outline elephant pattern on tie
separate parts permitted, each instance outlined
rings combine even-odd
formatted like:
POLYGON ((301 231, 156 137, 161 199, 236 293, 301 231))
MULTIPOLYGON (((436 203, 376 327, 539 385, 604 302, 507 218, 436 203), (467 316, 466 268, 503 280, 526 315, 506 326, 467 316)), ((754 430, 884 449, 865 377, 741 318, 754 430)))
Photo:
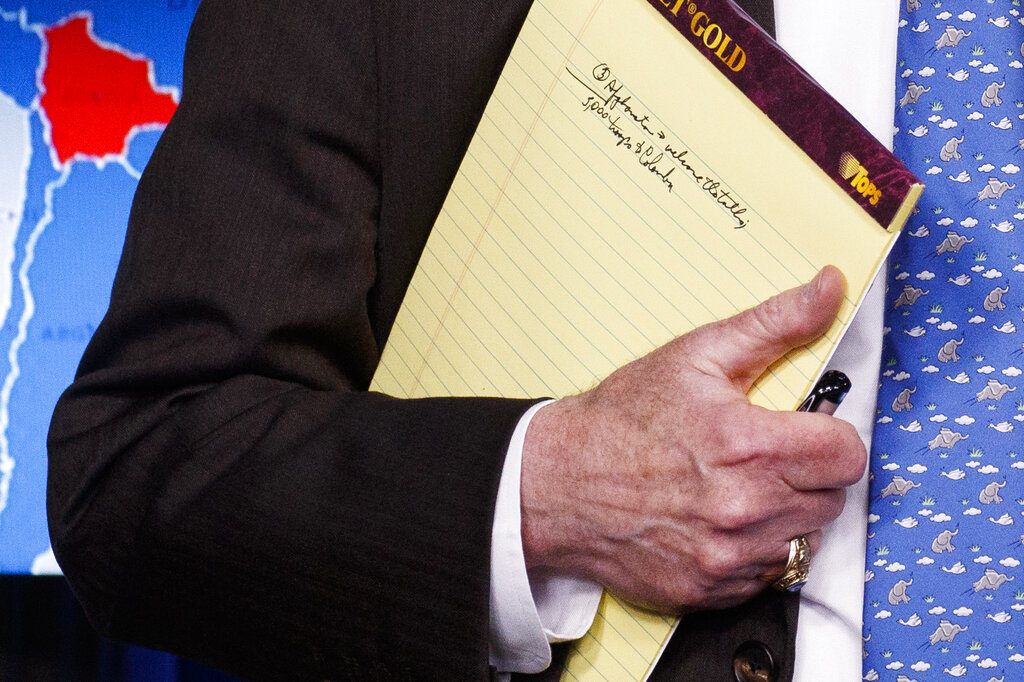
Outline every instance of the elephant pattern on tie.
POLYGON ((882 365, 871 455, 867 556, 864 608, 864 680, 1024 680, 1024 389, 1024 279, 1024 20, 1021 0, 904 0, 898 33, 894 151, 928 186, 889 260, 882 365))

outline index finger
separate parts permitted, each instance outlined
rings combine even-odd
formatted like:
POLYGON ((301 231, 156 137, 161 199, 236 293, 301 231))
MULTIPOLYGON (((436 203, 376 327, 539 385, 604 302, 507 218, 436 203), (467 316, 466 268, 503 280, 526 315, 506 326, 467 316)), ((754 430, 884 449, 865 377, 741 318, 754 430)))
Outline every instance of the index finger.
POLYGON ((826 414, 799 412, 774 412, 765 409, 757 425, 774 445, 773 463, 776 471, 785 483, 795 490, 806 491, 843 488, 857 483, 865 473, 867 462, 867 449, 857 430, 848 422, 826 414))

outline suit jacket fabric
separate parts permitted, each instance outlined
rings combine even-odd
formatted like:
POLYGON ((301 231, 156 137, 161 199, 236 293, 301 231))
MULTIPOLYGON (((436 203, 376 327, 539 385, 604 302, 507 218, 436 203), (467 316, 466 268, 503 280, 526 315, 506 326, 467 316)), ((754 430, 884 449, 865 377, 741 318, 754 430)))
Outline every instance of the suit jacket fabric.
MULTIPOLYGON (((188 42, 182 99, 139 184, 108 312, 83 358, 75 381, 60 400, 51 425, 48 509, 54 552, 91 621, 102 634, 180 653, 250 678, 382 679, 487 677, 489 542, 496 491, 509 435, 530 401, 457 398, 402 401, 366 391, 420 252, 529 5, 528 0, 467 3, 206 0, 198 11, 188 42)), ((723 662, 733 643, 722 641, 723 662)))

